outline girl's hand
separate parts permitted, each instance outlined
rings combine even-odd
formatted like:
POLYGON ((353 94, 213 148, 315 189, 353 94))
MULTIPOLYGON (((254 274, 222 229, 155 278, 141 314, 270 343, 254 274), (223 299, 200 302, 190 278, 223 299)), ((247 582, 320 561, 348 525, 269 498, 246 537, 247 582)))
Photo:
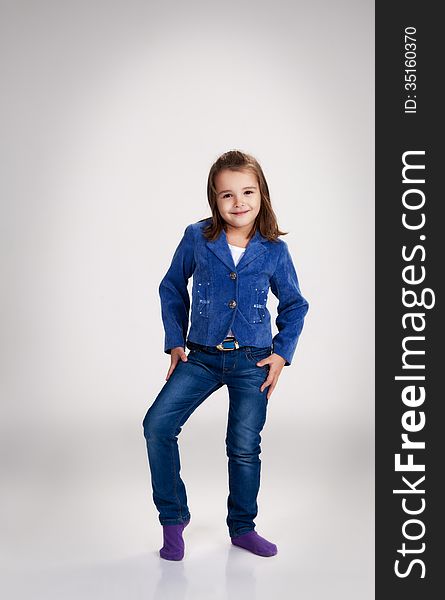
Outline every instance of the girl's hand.
POLYGON ((266 387, 270 386, 269 391, 268 389, 267 399, 269 399, 273 392, 275 388, 282 370, 285 364, 286 360, 282 357, 276 353, 272 353, 271 355, 266 358, 261 360, 256 363, 257 366, 263 366, 267 364, 270 364, 269 372, 267 378, 261 386, 260 391, 263 392, 266 387))
POLYGON ((166 378, 166 382, 170 376, 173 372, 177 365, 180 359, 181 360, 186 363, 188 359, 183 347, 178 347, 171 349, 171 362, 166 378))

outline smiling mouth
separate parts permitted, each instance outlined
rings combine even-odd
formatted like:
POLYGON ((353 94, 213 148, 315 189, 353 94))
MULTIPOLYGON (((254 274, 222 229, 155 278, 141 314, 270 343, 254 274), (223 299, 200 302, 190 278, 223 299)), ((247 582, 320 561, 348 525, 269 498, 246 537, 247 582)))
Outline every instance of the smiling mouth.
POLYGON ((250 211, 248 210, 245 211, 236 213, 231 213, 234 215, 242 215, 247 213, 248 212, 250 211))

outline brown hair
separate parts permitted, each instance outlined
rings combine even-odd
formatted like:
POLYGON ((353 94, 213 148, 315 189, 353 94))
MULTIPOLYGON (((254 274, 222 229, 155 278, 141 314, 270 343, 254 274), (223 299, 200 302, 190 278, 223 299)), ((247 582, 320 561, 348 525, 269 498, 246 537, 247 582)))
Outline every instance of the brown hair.
POLYGON ((207 196, 212 215, 210 224, 203 231, 203 235, 209 240, 213 241, 220 235, 221 231, 226 229, 226 225, 219 212, 216 199, 217 194, 214 182, 216 175, 225 168, 234 171, 250 170, 257 178, 259 186, 261 198, 261 204, 260 209, 247 239, 251 239, 257 230, 270 241, 274 241, 281 235, 287 235, 288 232, 283 232, 279 230, 275 213, 272 208, 268 186, 264 174, 260 165, 254 157, 238 150, 231 150, 221 155, 212 166, 209 173, 207 185, 207 196))

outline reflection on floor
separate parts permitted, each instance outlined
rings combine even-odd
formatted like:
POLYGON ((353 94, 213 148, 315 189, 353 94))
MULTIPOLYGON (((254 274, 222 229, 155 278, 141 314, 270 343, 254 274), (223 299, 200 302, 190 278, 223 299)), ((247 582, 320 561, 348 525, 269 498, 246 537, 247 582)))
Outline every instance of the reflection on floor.
POLYGON ((112 433, 99 440, 99 434, 85 435, 79 445, 66 434, 62 440, 47 437, 34 440, 34 453, 10 443, 11 453, 5 468, 5 492, 2 496, 1 578, 3 583, 3 597, 9 600, 137 600, 260 600, 274 598, 300 598, 304 600, 370 600, 374 598, 373 547, 373 498, 369 457, 350 450, 358 441, 343 435, 332 444, 332 454, 326 453, 314 432, 302 430, 292 436, 282 432, 275 444, 272 440, 276 434, 273 427, 263 436, 262 475, 256 531, 278 545, 278 555, 265 558, 231 545, 225 522, 227 493, 226 458, 222 442, 202 433, 200 443, 206 442, 206 454, 197 447, 196 437, 185 433, 180 445, 182 466, 181 474, 186 484, 192 519, 184 534, 186 550, 183 561, 172 562, 161 559, 162 531, 151 497, 150 481, 143 442, 137 436, 112 433))

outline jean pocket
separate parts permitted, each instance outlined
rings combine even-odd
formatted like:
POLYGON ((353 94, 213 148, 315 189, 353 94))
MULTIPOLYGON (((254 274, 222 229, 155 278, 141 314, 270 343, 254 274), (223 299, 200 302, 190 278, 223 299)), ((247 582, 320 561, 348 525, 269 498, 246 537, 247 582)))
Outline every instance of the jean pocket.
MULTIPOLYGON (((256 363, 267 357, 271 355, 271 348, 251 348, 246 349, 245 354, 247 359, 256 366, 256 363)), ((263 365, 262 367, 260 366, 259 368, 269 368, 269 365, 263 365)))

